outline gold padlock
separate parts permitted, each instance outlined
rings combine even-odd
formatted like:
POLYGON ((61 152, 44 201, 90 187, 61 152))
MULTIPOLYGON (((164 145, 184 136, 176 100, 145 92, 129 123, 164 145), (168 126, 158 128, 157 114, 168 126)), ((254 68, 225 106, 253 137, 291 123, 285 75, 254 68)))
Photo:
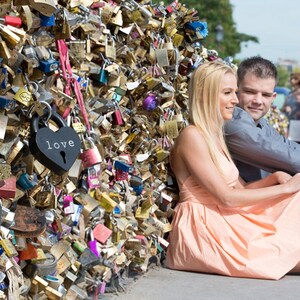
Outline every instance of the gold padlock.
POLYGON ((5 163, 1 163, 0 166, 0 180, 6 179, 10 177, 11 175, 11 168, 10 164, 5 163))
POLYGON ((6 26, 2 24, 0 24, 0 32, 1 36, 5 39, 9 47, 12 49, 14 48, 20 43, 21 39, 18 35, 13 32, 6 26))
POLYGON ((9 258, 12 257, 14 257, 18 255, 18 253, 11 241, 7 238, 4 238, 3 233, 2 236, 0 240, 0 244, 1 246, 4 250, 6 254, 9 258))
POLYGON ((33 102, 33 98, 32 93, 25 88, 26 87, 20 87, 16 94, 14 95, 13 99, 17 101, 27 107, 31 106, 33 102))

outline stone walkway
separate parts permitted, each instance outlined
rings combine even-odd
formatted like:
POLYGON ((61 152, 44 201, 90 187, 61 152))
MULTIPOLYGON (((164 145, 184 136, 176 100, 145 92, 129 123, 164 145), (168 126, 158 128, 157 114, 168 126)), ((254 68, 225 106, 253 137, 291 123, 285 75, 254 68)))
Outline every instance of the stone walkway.
POLYGON ((118 295, 107 295, 100 299, 119 300, 190 300, 194 299, 207 300, 292 300, 299 299, 300 291, 300 275, 288 275, 278 281, 253 279, 236 278, 207 274, 203 274, 170 270, 162 267, 156 267, 151 269, 144 275, 134 282, 129 286, 126 293, 121 293, 118 295))

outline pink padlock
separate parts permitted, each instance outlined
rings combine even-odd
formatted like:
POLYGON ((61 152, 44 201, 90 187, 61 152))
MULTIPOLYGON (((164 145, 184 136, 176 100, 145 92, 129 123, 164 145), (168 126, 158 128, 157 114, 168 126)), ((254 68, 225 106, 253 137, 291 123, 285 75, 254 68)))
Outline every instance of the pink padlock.
POLYGON ((85 169, 87 169, 93 166, 102 162, 102 158, 100 153, 98 149, 91 138, 87 138, 84 142, 84 148, 85 148, 81 154, 80 155, 81 161, 82 159, 82 164, 85 169), (89 146, 86 145, 89 144, 89 146))

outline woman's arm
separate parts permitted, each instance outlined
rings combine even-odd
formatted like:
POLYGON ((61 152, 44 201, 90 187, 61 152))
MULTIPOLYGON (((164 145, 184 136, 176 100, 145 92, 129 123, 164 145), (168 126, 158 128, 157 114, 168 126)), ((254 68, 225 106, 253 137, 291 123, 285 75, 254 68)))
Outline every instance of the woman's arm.
POLYGON ((260 180, 253 182, 246 183, 241 177, 239 180, 239 181, 245 188, 250 189, 261 188, 275 185, 280 184, 286 183, 293 177, 289 174, 281 171, 277 171, 266 177, 260 180))
POLYGON ((253 205, 260 202, 278 198, 284 195, 289 195, 300 190, 300 174, 295 175, 292 179, 285 183, 278 185, 252 189, 244 188, 239 184, 233 189, 228 186, 213 162, 210 156, 206 142, 195 126, 191 126, 184 129, 177 141, 176 146, 176 160, 174 164, 174 172, 177 177, 179 173, 185 172, 190 174, 199 184, 205 188, 224 205, 230 207, 246 206, 253 205))

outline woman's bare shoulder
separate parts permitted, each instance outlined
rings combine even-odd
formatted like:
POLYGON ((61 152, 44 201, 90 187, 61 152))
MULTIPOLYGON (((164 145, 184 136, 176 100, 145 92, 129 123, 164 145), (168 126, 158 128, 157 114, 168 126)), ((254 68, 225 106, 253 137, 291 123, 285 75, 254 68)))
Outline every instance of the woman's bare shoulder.
POLYGON ((177 140, 177 145, 181 145, 182 143, 186 145, 186 143, 192 143, 201 142, 203 141, 203 137, 201 133, 197 128, 197 127, 193 125, 190 125, 188 126, 182 130, 177 140))
POLYGON ((198 128, 197 127, 193 125, 190 125, 188 126, 181 131, 180 136, 180 137, 184 138, 191 137, 202 137, 202 135, 198 128))

